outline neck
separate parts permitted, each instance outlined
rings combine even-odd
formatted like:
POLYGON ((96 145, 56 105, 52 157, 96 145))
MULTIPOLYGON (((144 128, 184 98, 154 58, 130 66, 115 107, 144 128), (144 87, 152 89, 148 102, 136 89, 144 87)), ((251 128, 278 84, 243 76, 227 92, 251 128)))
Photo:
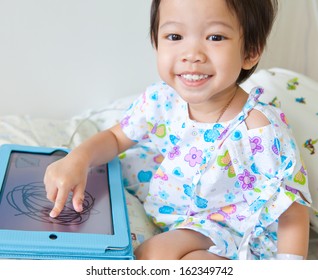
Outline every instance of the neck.
POLYGON ((188 104, 189 112, 189 117, 193 120, 200 122, 211 123, 222 121, 228 115, 227 112, 230 108, 239 90, 239 86, 237 84, 233 89, 225 93, 224 92, 219 94, 212 99, 204 104, 188 104))

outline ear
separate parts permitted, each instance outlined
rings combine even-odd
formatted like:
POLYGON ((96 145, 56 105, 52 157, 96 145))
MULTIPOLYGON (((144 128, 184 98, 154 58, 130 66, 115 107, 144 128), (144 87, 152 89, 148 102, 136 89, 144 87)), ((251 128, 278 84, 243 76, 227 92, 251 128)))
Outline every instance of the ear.
POLYGON ((243 62, 242 69, 247 70, 249 70, 255 66, 259 61, 261 57, 261 54, 257 52, 254 53, 249 55, 245 58, 243 62))

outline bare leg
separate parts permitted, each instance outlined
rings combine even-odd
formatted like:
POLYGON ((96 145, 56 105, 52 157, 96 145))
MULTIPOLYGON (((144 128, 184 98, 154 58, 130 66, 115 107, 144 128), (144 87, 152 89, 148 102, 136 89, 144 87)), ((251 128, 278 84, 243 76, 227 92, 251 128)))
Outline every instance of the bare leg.
POLYGON ((228 260, 228 259, 211 253, 206 250, 197 250, 192 252, 191 252, 186 255, 181 259, 183 260, 228 260))
POLYGON ((206 251, 209 247, 213 245, 212 241, 207 237, 197 232, 191 230, 183 229, 179 229, 159 234, 147 240, 138 247, 135 251, 135 255, 137 259, 142 260, 162 260, 191 259, 220 259, 220 257, 214 255, 206 251))

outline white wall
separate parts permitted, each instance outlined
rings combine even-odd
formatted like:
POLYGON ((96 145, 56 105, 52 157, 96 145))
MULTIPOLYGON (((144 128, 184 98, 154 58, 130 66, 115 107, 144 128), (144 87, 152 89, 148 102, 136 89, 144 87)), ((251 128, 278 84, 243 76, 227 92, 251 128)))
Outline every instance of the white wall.
POLYGON ((265 53, 260 63, 259 68, 263 68, 280 67, 289 69, 306 75, 318 81, 318 0, 279 0, 279 4, 280 4, 278 17, 276 21, 265 53))
MULTIPOLYGON (((101 108, 112 99, 126 95, 139 93, 150 83, 158 79, 154 54, 148 37, 150 0, 0 0, 0 115, 11 114, 27 114, 32 116, 66 118, 93 108, 101 108)), ((266 51, 258 68, 281 67, 300 72, 318 80, 318 19, 317 0, 278 0, 282 6, 266 51)))
POLYGON ((148 36, 150 0, 13 0, 0 0, 0 115, 9 114, 28 114, 32 116, 66 118, 92 108, 100 108, 112 99, 129 94, 137 94, 144 90, 145 86, 157 79, 154 53, 148 36))

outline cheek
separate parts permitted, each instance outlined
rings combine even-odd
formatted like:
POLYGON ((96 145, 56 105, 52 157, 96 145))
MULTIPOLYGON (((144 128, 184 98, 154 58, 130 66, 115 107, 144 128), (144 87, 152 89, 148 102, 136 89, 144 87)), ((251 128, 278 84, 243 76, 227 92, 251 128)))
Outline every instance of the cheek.
POLYGON ((239 52, 235 50, 232 50, 232 51, 216 57, 219 69, 223 69, 223 71, 234 72, 240 72, 242 68, 243 64, 243 58, 239 52))
POLYGON ((160 56, 157 56, 157 67, 158 73, 162 80, 163 79, 164 79, 163 75, 165 71, 164 70, 165 66, 164 68, 164 64, 160 56))
POLYGON ((168 75, 173 71, 173 65, 174 65, 172 57, 169 54, 169 52, 157 52, 157 68, 160 76, 163 77, 167 76, 168 75))

